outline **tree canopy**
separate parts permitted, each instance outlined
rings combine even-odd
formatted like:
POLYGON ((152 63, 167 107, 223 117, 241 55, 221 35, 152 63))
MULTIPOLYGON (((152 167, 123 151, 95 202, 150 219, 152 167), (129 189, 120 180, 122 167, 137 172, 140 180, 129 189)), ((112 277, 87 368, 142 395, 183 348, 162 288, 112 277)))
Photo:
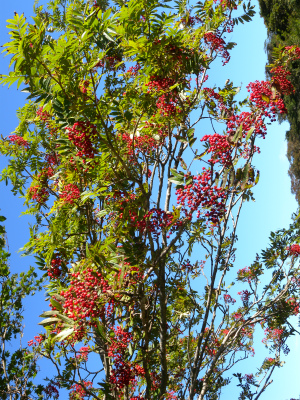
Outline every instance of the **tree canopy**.
MULTIPOLYGON (((261 14, 264 19, 268 32, 268 38, 266 42, 266 46, 269 62, 272 63, 274 48, 300 44, 300 27, 299 23, 300 17, 300 6, 298 1, 275 0, 271 1, 259 0, 261 14)), ((300 66, 299 62, 293 62, 290 69, 291 74, 290 79, 294 87, 294 92, 289 96, 284 96, 287 113, 284 118, 289 122, 290 127, 286 134, 288 145, 287 156, 289 160, 290 164, 289 174, 291 179, 291 188, 292 192, 296 197, 298 204, 300 201, 300 116, 299 112, 300 106, 300 86, 299 82, 300 74, 300 66)), ((267 74, 270 74, 268 67, 267 74)))

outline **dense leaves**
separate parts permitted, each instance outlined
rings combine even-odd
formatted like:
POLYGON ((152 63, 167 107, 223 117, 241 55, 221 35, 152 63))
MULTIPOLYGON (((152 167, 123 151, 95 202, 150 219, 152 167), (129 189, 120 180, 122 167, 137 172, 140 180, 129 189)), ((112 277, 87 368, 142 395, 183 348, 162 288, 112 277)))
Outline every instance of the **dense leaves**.
MULTIPOLYGON (((22 346, 21 340, 23 329, 23 314, 22 316, 23 307, 22 303, 25 296, 34 293, 39 287, 40 281, 36 279, 36 274, 32 267, 27 273, 15 274, 11 275, 8 262, 9 254, 6 249, 5 227, 1 224, 0 229, 0 282, 1 286, 0 297, 0 336, 1 352, 0 375, 0 394, 2 399, 15 400, 23 398, 37 398, 42 392, 43 387, 34 385, 34 379, 37 373, 37 354, 22 346), (14 343, 15 351, 11 350, 14 343)), ((6 219, 1 216, 0 221, 2 222, 6 219)))
MULTIPOLYGON (((300 45, 299 21, 300 13, 299 3, 296 1, 274 0, 271 1, 259 0, 261 14, 264 20, 268 30, 268 39, 266 45, 269 62, 272 64, 274 48, 281 46, 300 45)), ((293 62, 289 69, 291 74, 289 78, 294 87, 294 92, 288 97, 282 92, 287 110, 285 118, 289 121, 290 127, 286 134, 288 145, 288 149, 287 154, 290 164, 289 174, 291 179, 291 189, 293 194, 295 194, 297 202, 300 203, 300 121, 299 117, 300 91, 299 81, 300 71, 300 67, 299 62, 293 62)), ((267 68, 267 74, 271 74, 271 70, 267 68)))

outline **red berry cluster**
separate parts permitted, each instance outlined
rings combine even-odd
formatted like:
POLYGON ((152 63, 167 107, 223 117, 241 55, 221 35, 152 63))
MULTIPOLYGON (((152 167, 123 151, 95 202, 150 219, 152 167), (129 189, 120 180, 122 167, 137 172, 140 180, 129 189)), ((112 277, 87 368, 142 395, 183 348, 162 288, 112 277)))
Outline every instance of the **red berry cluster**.
POLYGON ((229 332, 229 329, 223 329, 222 331, 222 335, 226 336, 229 332))
POLYGON ((267 132, 266 126, 261 115, 255 117, 252 113, 248 112, 242 112, 239 114, 232 114, 226 124, 227 126, 227 134, 230 136, 234 135, 238 127, 242 125, 243 137, 244 139, 251 127, 254 127, 254 133, 263 137, 264 138, 267 132))
POLYGON ((50 278, 57 279, 61 276, 61 272, 62 272, 60 268, 61 268, 62 261, 60 257, 57 254, 54 259, 51 262, 51 266, 48 271, 48 275, 50 278))
POLYGON ((90 389, 92 388, 92 382, 90 381, 83 381, 80 383, 82 383, 84 387, 78 384, 75 384, 71 386, 72 391, 70 392, 69 397, 70 400, 82 400, 85 398, 90 397, 90 395, 86 392, 85 388, 89 390, 90 389))
POLYGON ((227 166, 231 165, 231 156, 232 148, 228 142, 227 137, 228 136, 217 134, 218 133, 211 135, 205 135, 201 140, 201 141, 205 141, 209 143, 209 146, 207 151, 208 153, 212 153, 212 158, 208 160, 210 163, 215 164, 219 162, 225 166, 227 166))
POLYGON ((241 313, 237 313, 237 312, 233 314, 233 318, 236 320, 239 320, 242 316, 242 314, 241 313))
POLYGON ((87 92, 87 89, 89 85, 89 81, 86 80, 84 81, 81 83, 80 83, 79 87, 81 92, 84 94, 88 93, 87 92))
POLYGON ((114 385, 117 390, 122 390, 126 386, 127 386, 135 380, 136 376, 144 376, 145 373, 143 368, 137 364, 134 364, 125 360, 126 356, 126 351, 129 344, 133 338, 131 333, 125 331, 119 326, 116 328, 112 327, 115 336, 110 345, 108 349, 108 356, 114 359, 114 368, 111 373, 110 382, 114 385))
POLYGON ((38 186, 33 186, 29 188, 29 194, 31 198, 37 202, 37 203, 42 204, 46 203, 49 197, 49 193, 47 189, 45 187, 41 187, 37 185, 38 186))
POLYGON ((191 264, 190 260, 186 260, 181 263, 181 268, 179 268, 183 271, 187 271, 190 272, 192 271, 194 266, 191 264))
POLYGON ((261 341, 265 344, 269 341, 272 340, 276 346, 278 346, 282 344, 282 339, 283 329, 280 329, 276 328, 274 329, 268 328, 264 330, 265 334, 265 338, 261 341))
POLYGON ((256 276, 255 271, 248 267, 246 267, 244 268, 239 270, 237 274, 238 278, 237 279, 243 282, 247 282, 249 283, 254 279, 255 279, 256 276))
POLYGON ((126 272, 126 277, 129 276, 131 276, 131 285, 135 285, 139 282, 144 278, 144 274, 140 271, 139 267, 135 266, 130 266, 130 270, 127 274, 126 272))
POLYGON ((45 160, 50 166, 54 166, 59 165, 59 158, 58 154, 54 153, 50 154, 46 154, 45 156, 45 160))
POLYGON ((162 143, 164 140, 168 135, 168 129, 167 127, 162 125, 163 124, 156 124, 146 121, 145 125, 143 127, 143 131, 147 131, 147 130, 153 135, 154 133, 158 135, 159 137, 159 143, 162 143))
POLYGON ((171 391, 167 393, 166 392, 166 396, 165 399, 168 400, 178 400, 178 398, 175 391, 171 390, 173 391, 171 391))
POLYGON ((62 191, 59 195, 63 202, 63 204, 68 204, 73 205, 75 201, 79 199, 80 197, 80 193, 79 189, 76 185, 72 184, 68 184, 66 185, 65 185, 62 191))
POLYGON ((204 36, 204 40, 207 45, 209 45, 210 49, 215 52, 220 54, 223 59, 223 65, 224 65, 228 63, 230 59, 230 55, 227 49, 226 48, 226 44, 224 40, 216 34, 212 32, 206 32, 204 36))
POLYGON ((231 1, 229 0, 214 0, 214 3, 219 3, 222 7, 224 9, 228 7, 229 8, 236 10, 237 8, 236 4, 233 8, 232 5, 233 5, 231 1))
MULTIPOLYGON (((176 90, 169 90, 171 86, 173 86, 176 82, 176 80, 171 78, 163 78, 155 76, 150 76, 150 82, 145 85, 149 88, 148 89, 147 93, 157 93, 164 92, 168 91, 168 93, 162 93, 157 100, 156 104, 159 113, 163 116, 167 117, 181 112, 181 108, 178 107, 178 94, 176 90)), ((189 99, 186 100, 189 101, 189 99)))
POLYGON ((49 113, 45 111, 43 111, 43 107, 41 107, 37 110, 36 115, 45 123, 51 119, 51 117, 49 113))
POLYGON ((137 63, 135 66, 130 67, 127 71, 127 73, 131 75, 132 76, 136 76, 138 72, 141 68, 141 65, 137 63))
POLYGON ((224 106, 224 104, 223 97, 212 88, 206 87, 204 87, 203 90, 203 94, 205 97, 206 98, 210 99, 212 98, 216 100, 221 103, 222 106, 224 106))
POLYGON ((231 304, 233 305, 236 301, 236 300, 232 298, 229 294, 225 294, 223 295, 224 299, 224 302, 227 304, 231 304))
POLYGON ((77 147, 78 151, 76 155, 83 158, 83 157, 90 158, 94 158, 96 152, 92 145, 92 141, 97 135, 96 126, 87 121, 79 121, 74 123, 73 127, 68 127, 66 128, 69 140, 77 147))
MULTIPOLYGON (((214 337, 210 336, 208 340, 207 342, 206 340, 207 345, 205 348, 207 354, 208 354, 211 356, 215 355, 219 346, 220 346, 221 342, 217 337, 214 337)), ((209 333, 209 328, 207 327, 206 326, 204 334, 207 338, 209 333)))
POLYGON ((123 213, 128 204, 136 199, 136 195, 133 193, 126 193, 122 191, 115 191, 113 195, 111 196, 107 196, 104 200, 108 203, 114 202, 115 203, 115 207, 120 211, 119 217, 123 219, 123 213))
POLYGON ((295 256, 299 256, 300 254, 300 245, 296 244, 295 244, 291 245, 291 246, 287 248, 288 253, 295 256))
POLYGON ((101 274, 88 267, 85 271, 70 274, 74 280, 71 280, 69 288, 65 291, 61 291, 60 295, 64 297, 65 301, 63 307, 67 316, 75 321, 78 325, 77 331, 75 336, 78 341, 84 334, 85 327, 90 326, 95 326, 94 320, 99 318, 106 314, 108 315, 112 312, 113 300, 108 301, 107 308, 98 300, 100 299, 99 292, 106 294, 111 288, 101 274))
POLYGON ((273 358, 266 358, 266 360, 270 363, 274 363, 275 361, 275 359, 273 358))
POLYGON ((158 146, 159 142, 157 141, 152 137, 148 135, 139 135, 134 136, 130 134, 124 132, 121 136, 122 140, 126 145, 126 153, 131 161, 135 162, 134 157, 138 157, 139 153, 146 154, 152 154, 158 146))
POLYGON ((29 189, 29 196, 39 204, 43 204, 47 201, 49 197, 48 184, 48 180, 54 173, 53 169, 50 167, 48 168, 44 168, 41 172, 37 177, 38 184, 35 186, 31 186, 29 189))
POLYGON ((250 83, 247 87, 248 92, 250 92, 250 96, 249 98, 251 102, 255 104, 257 108, 261 111, 264 116, 271 118, 271 121, 276 119, 277 109, 281 114, 287 112, 286 108, 281 97, 279 93, 274 94, 272 90, 272 83, 269 81, 256 81, 250 83))
POLYGON ((292 309, 294 315, 297 315, 299 312, 300 303, 298 302, 297 302, 296 298, 288 298, 286 302, 287 302, 287 303, 292 309))
MULTIPOLYGON (((184 60, 188 60, 190 58, 194 51, 193 49, 185 48, 178 47, 177 45, 170 43, 164 47, 164 54, 168 54, 171 58, 174 63, 172 69, 172 73, 178 76, 178 74, 179 70, 183 70, 184 66, 183 64, 184 60)), ((191 17, 191 21, 196 21, 196 17, 191 17)), ((183 74, 179 74, 179 76, 181 75, 183 74)), ((187 83, 187 81, 184 82, 187 83)))
POLYGON ((145 85, 146 87, 147 85, 148 89, 147 93, 159 92, 168 90, 171 86, 172 86, 177 82, 173 79, 169 78, 163 78, 155 76, 151 76, 150 78, 150 82, 145 85))
POLYGON ((227 26, 226 29, 227 33, 232 33, 233 31, 234 25, 234 21, 233 19, 229 19, 227 22, 227 26))
POLYGON ((171 94, 163 94, 163 95, 159 97, 156 103, 156 105, 160 114, 165 117, 171 116, 181 112, 181 109, 177 107, 177 96, 175 96, 171 94))
POLYGON ((29 146, 28 140, 27 142, 23 137, 16 135, 9 135, 9 139, 11 143, 15 144, 22 147, 29 148, 30 144, 29 146))
POLYGON ((188 16, 181 18, 179 22, 184 25, 187 26, 193 26, 197 23, 201 23, 202 22, 200 18, 197 16, 189 16, 188 14, 188 16))
POLYGON ((55 121, 51 119, 51 115, 48 113, 49 112, 43 111, 43 107, 40 107, 36 113, 39 118, 46 126, 49 129, 51 136, 55 136, 54 135, 58 130, 58 129, 55 125, 55 121))
POLYGON ((250 296, 250 292, 247 290, 243 290, 240 292, 238 292, 238 295, 242 296, 241 297, 242 302, 246 304, 247 303, 248 303, 250 296))
POLYGON ((287 46, 286 48, 285 46, 284 53, 285 53, 292 57, 293 60, 300 59, 300 48, 296 46, 287 46))
MULTIPOLYGON (((279 366, 278 360, 277 362, 276 359, 268 357, 264 360, 262 367, 262 369, 268 369, 273 366, 275 366, 273 365, 279 366)), ((297 400, 295 399, 289 399, 292 400, 297 400)))
POLYGON ((125 65, 123 64, 119 65, 117 69, 116 66, 116 65, 120 63, 122 61, 122 57, 118 55, 116 55, 110 56, 106 55, 95 65, 96 69, 97 67, 101 68, 105 67, 106 68, 109 70, 118 70, 120 69, 124 71, 125 69, 125 65))
MULTIPOLYGON (((143 274, 137 266, 131 266, 129 262, 124 261, 123 265, 124 265, 128 266, 128 271, 124 273, 123 278, 124 283, 123 287, 126 288, 131 285, 133 286, 135 285, 142 280, 144 276, 143 274)), ((115 281, 119 283, 121 276, 123 272, 123 267, 121 267, 118 273, 115 274, 115 281)), ((117 247, 121 247, 123 246, 119 246, 117 247)))
POLYGON ((242 378, 246 381, 247 384, 254 384, 255 382, 255 380, 253 374, 244 374, 246 375, 242 378))
POLYGON ((34 340, 35 338, 36 342, 32 339, 33 340, 28 341, 28 346, 36 346, 36 345, 41 343, 44 339, 44 336, 40 334, 36 336, 34 336, 34 340))
POLYGON ((60 399, 59 398, 59 392, 57 388, 57 387, 60 388, 60 384, 56 382, 51 381, 43 390, 47 397, 48 398, 60 399))
POLYGON ((273 86, 275 86, 276 90, 283 94, 288 95, 295 92, 295 90, 292 84, 287 78, 287 76, 291 75, 291 72, 285 70, 280 66, 271 69, 272 79, 271 81, 273 86))
POLYGON ((87 361, 88 359, 89 352, 90 350, 89 346, 84 346, 79 349, 79 354, 75 355, 77 356, 75 357, 81 361, 87 361))
MULTIPOLYGON (((138 215, 134 210, 129 210, 129 214, 132 226, 134 226, 142 232, 148 231, 156 240, 161 233, 161 232, 169 227, 173 222, 173 215, 170 213, 166 213, 164 210, 153 208, 146 213, 141 219, 138 215)), ((173 225, 173 230, 175 229, 173 225)))
POLYGON ((184 208, 182 209, 191 220, 192 212, 197 211, 197 218, 199 218, 201 211, 200 207, 208 209, 205 215, 211 223, 217 223, 223 215, 225 211, 225 204, 226 194, 224 190, 215 186, 211 186, 209 183, 211 179, 211 172, 204 169, 203 173, 197 176, 193 176, 193 183, 184 186, 184 188, 177 189, 176 193, 177 197, 177 204, 181 204, 184 208), (190 211, 186 207, 186 203, 190 211))

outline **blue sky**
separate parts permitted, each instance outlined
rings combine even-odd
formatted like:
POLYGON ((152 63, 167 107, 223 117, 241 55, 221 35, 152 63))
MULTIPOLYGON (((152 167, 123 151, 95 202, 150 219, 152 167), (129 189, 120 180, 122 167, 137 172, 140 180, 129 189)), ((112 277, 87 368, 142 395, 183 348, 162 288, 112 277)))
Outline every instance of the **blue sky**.
MULTIPOLYGON (((246 203, 243 209, 239 224, 238 234, 239 238, 238 244, 237 267, 239 269, 249 265, 257 253, 267 246, 270 232, 281 228, 288 227, 291 221, 291 214, 297 210, 297 205, 293 196, 290 192, 290 183, 288 175, 288 162, 286 158, 286 148, 285 133, 288 128, 288 123, 270 125, 267 136, 259 145, 261 149, 261 154, 256 156, 254 163, 261 173, 259 185, 254 190, 256 202, 246 203)), ((207 85, 211 84, 223 85, 227 78, 233 80, 236 86, 242 85, 242 92, 247 96, 246 85, 251 81, 264 79, 266 56, 264 50, 264 44, 267 34, 262 20, 257 14, 252 23, 240 25, 226 38, 230 41, 237 42, 237 46, 232 52, 230 63, 225 67, 214 70, 207 85)), ((12 195, 8 186, 0 182, 0 214, 7 216, 6 226, 11 256, 11 267, 13 271, 20 271, 27 268, 34 260, 20 257, 18 251, 29 237, 28 230, 29 216, 19 216, 24 210, 21 199, 12 195)), ((297 398, 300 392, 299 372, 300 356, 300 346, 299 337, 295 336, 289 345, 291 352, 284 358, 286 365, 275 373, 273 378, 274 382, 260 399, 265 400, 270 399, 279 400, 297 398)), ((13 131, 17 124, 16 109, 24 104, 26 95, 17 90, 13 85, 10 89, 6 87, 0 87, 0 96, 1 100, 0 115, 1 121, 0 134, 6 136, 13 131)), ((5 2, 1 5, 0 26, 0 40, 1 44, 5 43, 8 39, 5 21, 13 16, 13 12, 24 13, 28 18, 32 13, 33 0, 15 0, 10 2, 5 2)), ((28 340, 42 330, 37 325, 41 311, 48 308, 41 294, 26 301, 26 324, 24 342, 28 340)), ((8 68, 8 59, 0 55, 0 73, 5 74, 8 68)), ((227 392, 222 399, 231 399, 234 392, 227 392)), ((249 360, 249 372, 253 372, 254 360, 249 360)), ((3 157, 0 161, 0 169, 6 164, 3 157)), ((247 373, 247 368, 244 363, 243 368, 247 373)), ((260 358, 266 357, 265 352, 260 358)))

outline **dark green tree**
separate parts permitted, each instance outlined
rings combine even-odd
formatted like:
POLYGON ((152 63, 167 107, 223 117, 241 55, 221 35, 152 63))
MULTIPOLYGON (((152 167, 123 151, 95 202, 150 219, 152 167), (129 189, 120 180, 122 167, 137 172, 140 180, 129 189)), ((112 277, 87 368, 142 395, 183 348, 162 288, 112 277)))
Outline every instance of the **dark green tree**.
MULTIPOLYGON (((37 364, 38 355, 27 348, 22 346, 23 327, 23 301, 24 297, 35 292, 41 283, 37 279, 37 275, 32 267, 27 273, 11 274, 9 264, 9 254, 6 248, 5 229, 3 225, 0 225, 0 347, 0 398, 4 400, 27 400, 40 398, 43 388, 42 386, 36 386, 33 381, 38 371, 37 364)), ((0 215, 0 221, 3 222, 6 218, 0 215)))
MULTIPOLYGON (((283 47, 300 44, 300 2, 297 0, 292 1, 286 0, 259 0, 261 16, 264 18, 265 24, 268 30, 268 38, 266 42, 266 48, 269 64, 273 62, 274 49, 278 47, 283 47)), ((288 144, 287 156, 289 160, 290 164, 289 174, 291 179, 291 191, 296 197, 297 202, 300 204, 300 63, 297 61, 292 63, 290 70, 291 73, 290 78, 295 90, 292 94, 288 96, 282 95, 287 109, 287 114, 283 117, 281 117, 281 121, 285 119, 289 122, 290 128, 286 133, 286 137, 288 144)), ((270 71, 267 66, 267 74, 270 78, 270 71)))

